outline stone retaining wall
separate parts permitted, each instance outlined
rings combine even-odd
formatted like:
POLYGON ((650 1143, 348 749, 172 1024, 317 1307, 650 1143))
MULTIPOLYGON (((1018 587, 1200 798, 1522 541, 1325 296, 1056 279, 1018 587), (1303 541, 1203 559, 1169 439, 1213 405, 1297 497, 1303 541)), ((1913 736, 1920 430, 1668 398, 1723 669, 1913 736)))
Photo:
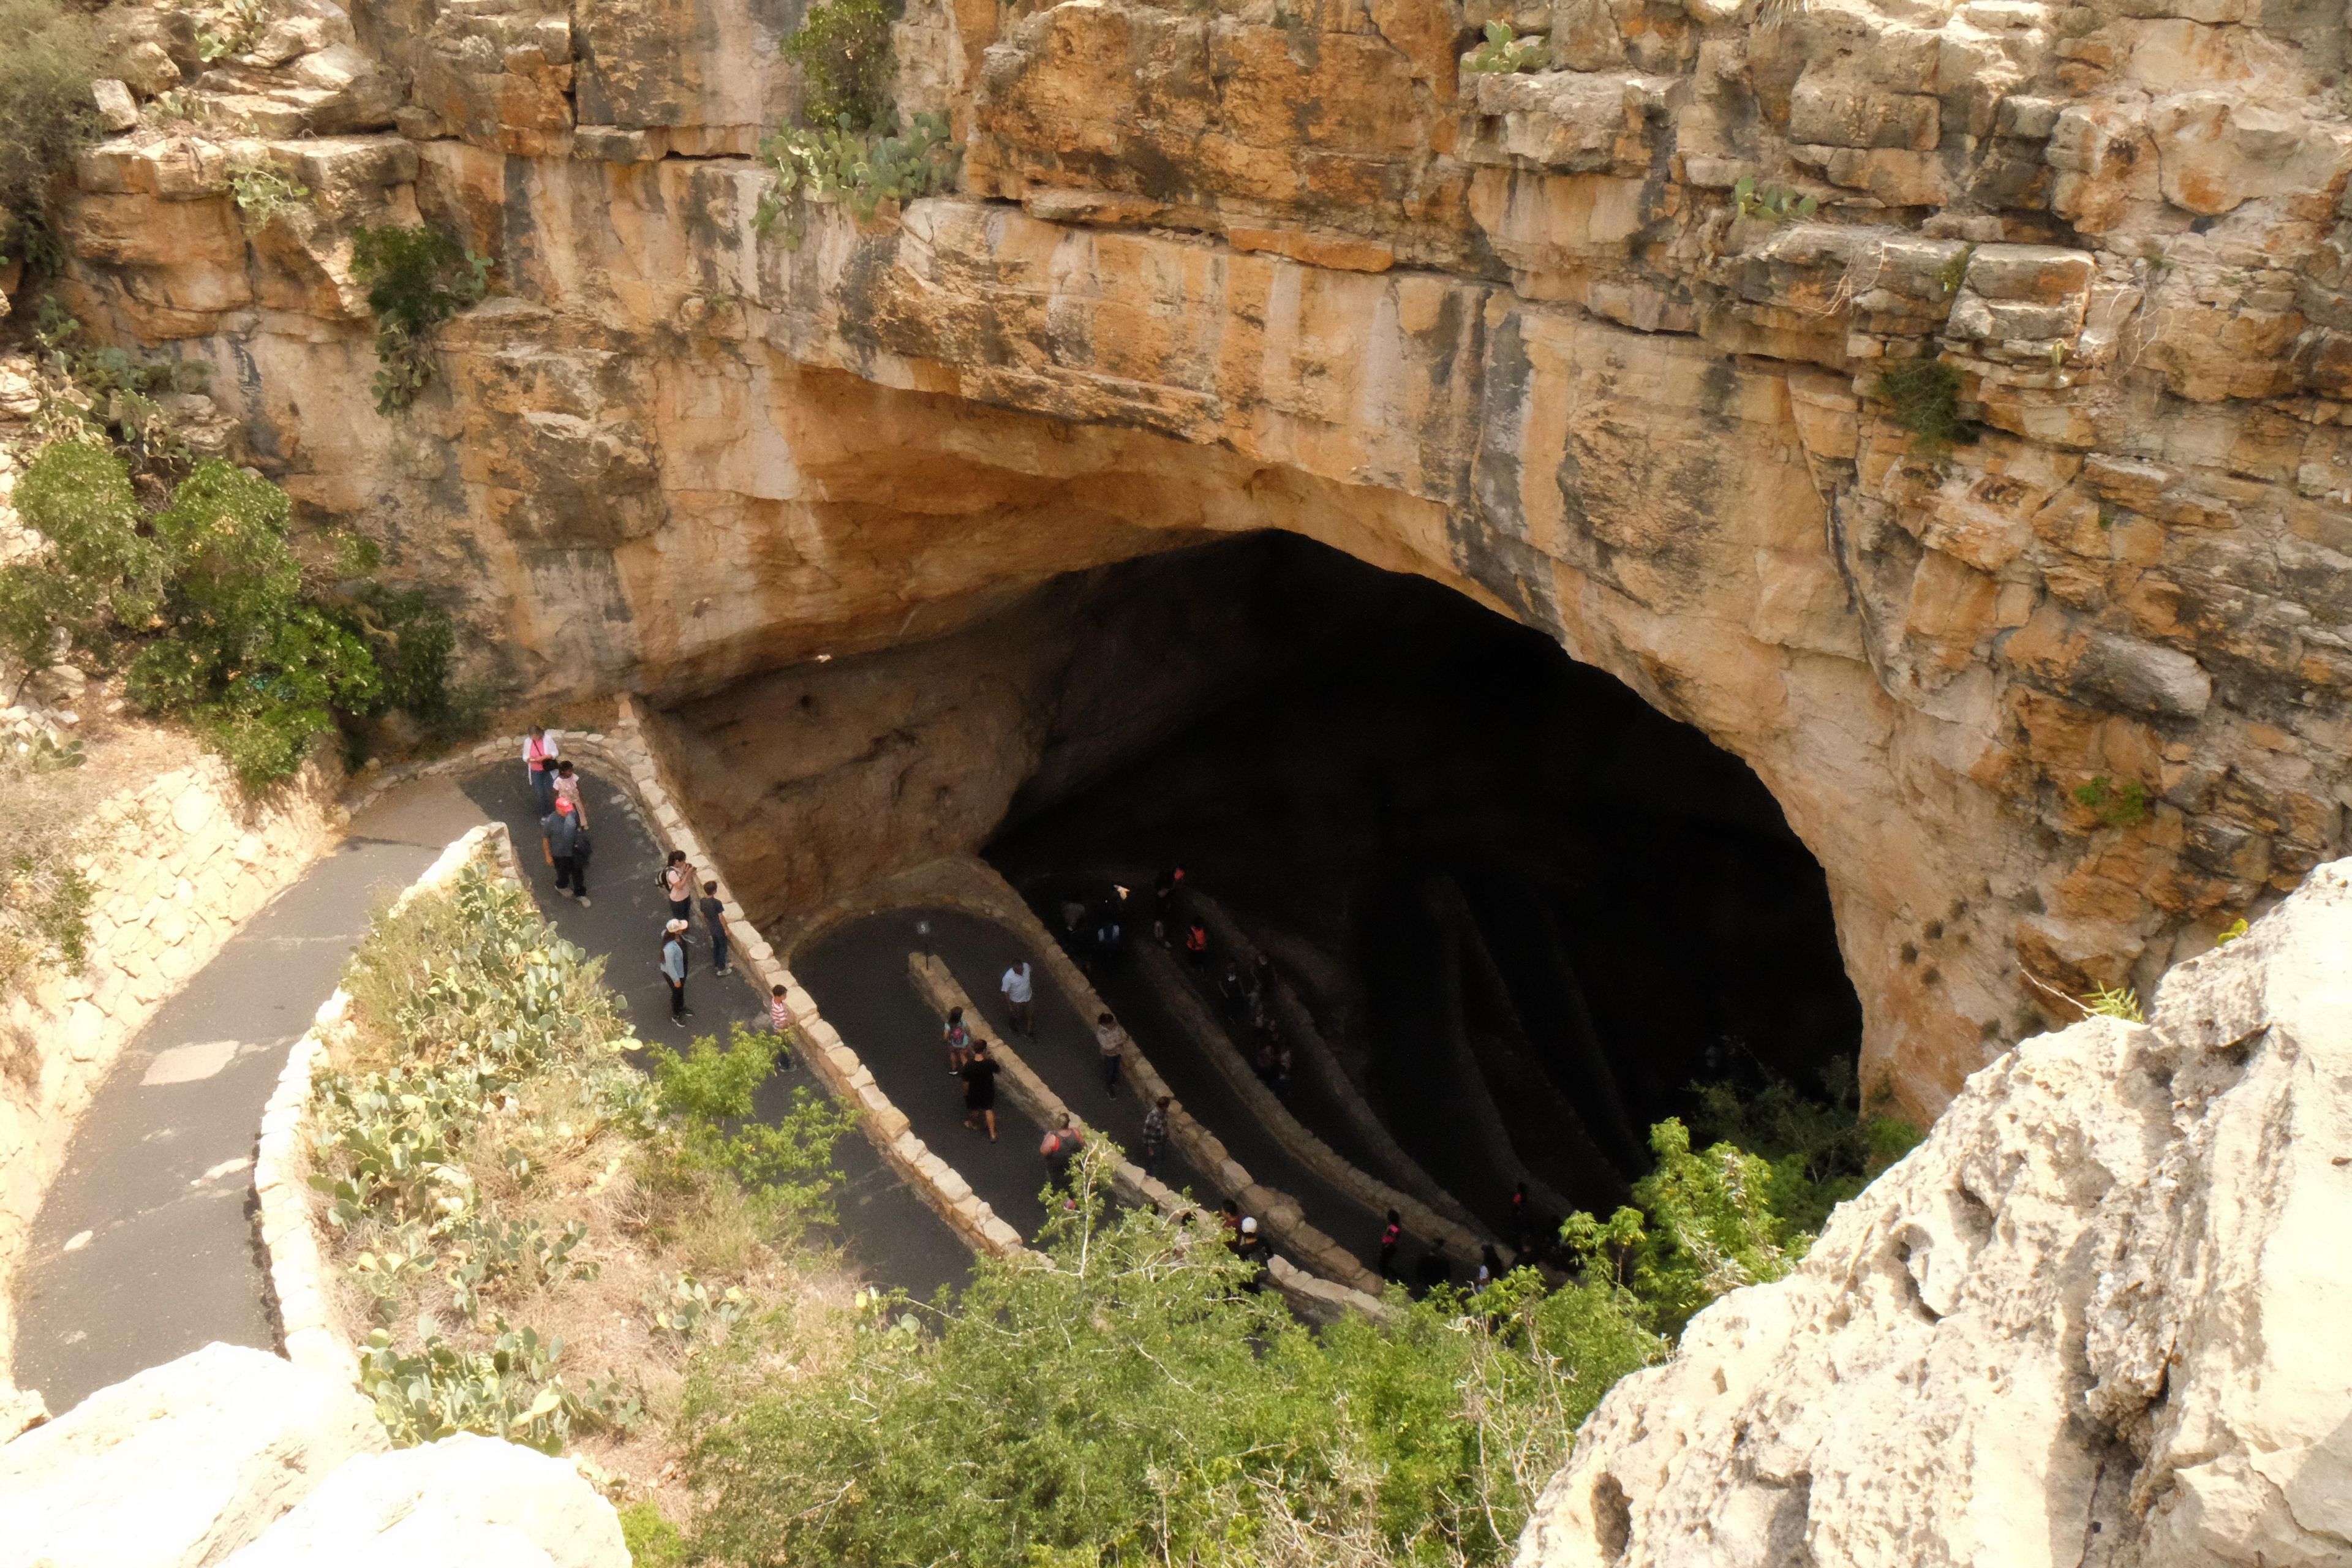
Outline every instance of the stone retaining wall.
POLYGON ((5 1070, 0 1070, 0 1395, 13 1346, 13 1278, 29 1231, 77 1126, 125 1046, 182 984, 213 959, 240 925, 304 872, 339 837, 331 802, 341 775, 331 765, 312 764, 260 802, 247 802, 222 759, 207 755, 108 800, 87 819, 76 866, 96 889, 86 961, 77 973, 43 971, 0 1007, 0 1045, 5 1046, 5 1070))
MULTIPOLYGON (((268 1301, 282 1353, 299 1365, 351 1378, 357 1373, 357 1345, 335 1313, 310 1199, 312 1090, 316 1071, 352 1026, 345 1020, 352 996, 340 985, 316 1012, 311 1026, 292 1047, 260 1122, 252 1174, 257 1204, 256 1223, 265 1258, 268 1301)), ((437 859, 394 900, 392 912, 400 910, 420 893, 447 887, 467 865, 488 863, 510 882, 523 883, 507 827, 494 822, 470 830, 446 847, 437 859)))

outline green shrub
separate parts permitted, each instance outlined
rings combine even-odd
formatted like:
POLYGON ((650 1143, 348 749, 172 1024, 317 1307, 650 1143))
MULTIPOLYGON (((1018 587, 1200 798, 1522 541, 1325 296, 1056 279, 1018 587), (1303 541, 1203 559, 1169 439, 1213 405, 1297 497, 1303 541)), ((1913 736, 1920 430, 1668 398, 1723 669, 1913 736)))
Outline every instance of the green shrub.
POLYGON ((1465 64, 1472 72, 1507 74, 1534 69, 1544 64, 1549 54, 1548 40, 1538 36, 1520 40, 1507 23, 1491 20, 1485 25, 1483 40, 1465 64))
POLYGON ((276 485, 217 458, 199 461, 170 494, 169 504, 143 523, 125 459, 94 439, 54 441, 40 450, 18 485, 15 502, 26 521, 52 543, 45 554, 0 567, 0 649, 28 674, 77 649, 100 663, 126 662, 126 693, 150 713, 186 721, 227 761, 247 790, 257 790, 298 770, 313 739, 344 715, 377 714, 398 705, 430 724, 451 715, 448 679, 456 637, 446 615, 418 595, 363 582, 350 594, 310 583, 290 541, 291 502, 276 485))
POLYGON ((1965 378, 1958 368, 1936 359, 1923 358, 1901 362, 1880 374, 1875 393, 1891 405, 1891 415, 1898 426, 1912 434, 1912 450, 1923 456, 1936 457, 1974 439, 1973 426, 1959 414, 1959 393, 1965 378))
POLYGON ((854 1115, 803 1089, 795 1090, 790 1110, 772 1122, 754 1117, 754 1098, 786 1047, 782 1036, 753 1030, 740 1021, 733 1025, 730 1047, 722 1050, 710 1036, 696 1038, 683 1056, 659 1044, 650 1048, 649 1057, 656 1105, 677 1130, 680 1155, 694 1171, 725 1173, 764 1206, 772 1218, 800 1224, 830 1222, 824 1195, 842 1175, 828 1166, 837 1142, 856 1124, 854 1115))
POLYGON ((1892 1089, 1883 1080, 1868 1097, 1860 1097, 1852 1064, 1840 1059, 1823 1068, 1819 1096, 1803 1094, 1789 1080, 1773 1075, 1760 1089, 1722 1084, 1693 1085, 1695 1135, 1705 1143, 1731 1145, 1763 1157, 1772 1167, 1767 1202, 1797 1256, 1825 1222, 1832 1208, 1853 1195, 1918 1142, 1924 1133, 1916 1125, 1887 1113, 1892 1089))
POLYGON ((1773 222, 1801 221, 1813 216, 1819 208, 1818 197, 1809 195, 1801 195, 1792 188, 1771 184, 1759 184, 1753 176, 1740 176, 1732 188, 1737 211, 1741 217, 1762 216, 1773 222))
POLYGON ((754 230, 764 237, 782 216, 785 247, 797 250, 805 235, 805 202, 846 201, 861 219, 870 219, 883 200, 908 200, 951 190, 960 177, 962 148, 954 142, 946 114, 920 112, 903 134, 889 93, 892 70, 888 18, 877 0, 831 0, 814 6, 782 47, 803 68, 803 92, 799 126, 780 128, 763 142, 760 156, 777 179, 761 195, 754 215, 754 230))
POLYGON ((706 1501, 691 1543, 704 1556, 725 1562, 958 1563, 971 1568, 1029 1568, 1041 1563, 1351 1561, 1498 1563, 1508 1557, 1534 1496, 1562 1459, 1576 1426, 1619 1375, 1664 1353, 1624 1293, 1604 1281, 1548 1293, 1533 1273, 1518 1273, 1474 1299, 1448 1291, 1417 1304, 1393 1295, 1393 1321, 1345 1321, 1317 1335, 1303 1330, 1220 1242, 1213 1227, 1108 1205, 1107 1181, 1115 1152, 1097 1142, 1080 1157, 1075 1211, 1055 1210, 1038 1237, 1039 1258, 981 1258, 961 1302, 924 1321, 894 1299, 866 1298, 846 1364, 803 1377, 776 1378, 755 1332, 702 1357, 680 1422, 694 1440, 688 1475, 706 1501))
POLYGON ((259 158, 233 163, 228 174, 233 199, 245 219, 257 229, 268 225, 278 213, 304 205, 311 195, 310 189, 259 158))
POLYGON ((54 0, 0 0, 0 248, 22 255, 10 233, 12 214, 17 224, 37 223, 45 184, 98 130, 90 86, 100 70, 102 50, 95 25, 88 14, 54 0))
POLYGON ((782 43, 782 53, 801 68, 803 79, 802 125, 814 129, 841 129, 856 133, 886 132, 893 129, 889 92, 893 65, 889 20, 878 0, 822 0, 809 8, 800 26, 782 43))
POLYGON ((617 1510, 633 1568, 685 1568, 687 1554, 685 1539, 678 1528, 663 1516, 656 1505, 648 1500, 640 1500, 617 1510))
POLYGON ((49 666, 60 637, 68 647, 94 647, 116 623, 142 626, 161 611, 167 572, 165 551, 139 532, 140 510, 125 464, 108 448, 93 442, 63 440, 44 447, 26 468, 15 491, 14 503, 23 521, 48 540, 52 550, 42 559, 0 567, 0 646, 27 676, 49 666))
POLYGON ((387 415, 411 405, 431 378, 432 365, 427 338, 434 326, 485 297, 490 263, 440 229, 422 225, 357 228, 353 235, 352 276, 369 288, 368 300, 377 324, 377 350, 381 367, 372 385, 379 412, 387 415))
POLYGON ((2103 823, 2113 827, 2131 826, 2147 818, 2153 797, 2146 785, 2136 780, 2127 780, 2118 787, 2107 775, 2098 775, 2071 792, 2072 800, 2095 812, 2103 823))
POLYGON ((2089 1016, 2114 1017, 2134 1023, 2146 1023, 2141 1004, 2135 990, 2128 988, 2103 988, 2091 994, 2083 1003, 2089 1016))

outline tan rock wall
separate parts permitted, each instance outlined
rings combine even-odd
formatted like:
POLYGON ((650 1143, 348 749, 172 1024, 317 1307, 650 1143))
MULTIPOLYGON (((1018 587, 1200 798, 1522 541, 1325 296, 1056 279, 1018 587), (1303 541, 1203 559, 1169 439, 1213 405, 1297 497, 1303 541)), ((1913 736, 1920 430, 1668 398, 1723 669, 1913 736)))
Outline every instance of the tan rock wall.
POLYGON ((898 29, 905 106, 950 109, 969 146, 969 195, 856 221, 821 208, 797 252, 750 225, 765 182, 742 132, 795 100, 768 46, 782 19, 684 0, 479 17, 428 5, 366 9, 358 29, 416 75, 401 137, 342 137, 319 163, 320 211, 242 236, 219 156, 153 130, 93 150, 67 215, 76 307, 106 329, 234 366, 215 385, 310 512, 367 526, 401 571, 465 599, 490 675, 539 700, 633 688, 668 705, 800 659, 937 636, 1057 573, 1144 552, 1171 534, 1286 527, 1389 567, 1426 573, 1538 627, 1751 763, 1826 868, 1867 1027, 1864 1066, 1925 1109, 2043 1016, 2019 967, 2065 991, 2152 979, 2340 847, 2352 658, 2352 455, 2344 426, 2352 374, 2340 16, 2321 7, 1902 6, 1824 0, 1770 22, 1726 5, 1352 4, 911 5, 898 29), (398 420, 376 416, 347 239, 355 215, 415 212, 456 227, 499 263, 500 295, 441 332, 443 383, 398 420), (1879 374, 1920 355, 1944 360, 1984 438, 1939 454, 1912 440, 1879 374), (1490 18, 1526 33, 1552 68, 1505 75, 1456 68, 1455 50, 1490 18))
POLYGON ((10 1285, 28 1232, 79 1121, 127 1043, 187 977, 210 962, 238 927, 337 840, 332 795, 340 775, 313 766, 262 803, 247 804, 224 763, 208 756, 107 801, 91 816, 76 865, 99 890, 90 919, 88 961, 77 973, 40 971, 28 987, 7 998, 0 1020, 6 1070, 0 1072, 0 1353, 13 1345, 10 1285))

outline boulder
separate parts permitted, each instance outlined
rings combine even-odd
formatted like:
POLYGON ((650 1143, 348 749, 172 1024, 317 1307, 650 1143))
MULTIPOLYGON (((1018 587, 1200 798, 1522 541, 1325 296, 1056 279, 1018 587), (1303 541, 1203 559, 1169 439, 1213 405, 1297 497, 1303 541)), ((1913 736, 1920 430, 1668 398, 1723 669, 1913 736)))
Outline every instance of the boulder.
POLYGON ((551 1565, 554 1568, 628 1568, 630 1558, 615 1512, 571 1463, 490 1437, 466 1434, 424 1447, 355 1458, 336 1472, 259 1539, 228 1559, 229 1568, 410 1568, 416 1564, 551 1565))
POLYGON ((1838 1213, 1790 1278, 1731 1292, 1693 1321, 1673 1362, 1627 1377, 1596 1409, 1521 1539, 1518 1568, 1682 1568, 1801 1563, 2174 1568, 2345 1563, 2352 1529, 2352 1352, 2340 1327, 2352 1308, 2352 1258, 2339 1243, 2352 1123, 2352 859, 2323 867, 2245 937, 2173 969, 2147 1025, 2099 1016, 2024 1043, 1973 1076, 1924 1144, 1838 1213))
POLYGON ((101 1390, 63 1415, 0 1447, 0 1520, 5 1520, 5 1558, 51 1568, 197 1568, 218 1562, 258 1535, 346 1459, 384 1445, 383 1433, 367 1403, 343 1380, 308 1372, 262 1351, 215 1343, 101 1390))

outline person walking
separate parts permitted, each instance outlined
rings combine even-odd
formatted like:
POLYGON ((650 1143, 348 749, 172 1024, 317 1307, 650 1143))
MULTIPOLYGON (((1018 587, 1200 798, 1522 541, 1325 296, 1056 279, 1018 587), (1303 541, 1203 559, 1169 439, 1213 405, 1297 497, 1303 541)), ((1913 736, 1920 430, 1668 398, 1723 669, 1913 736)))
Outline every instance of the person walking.
POLYGON ((1510 1230, 1516 1251, 1526 1252, 1531 1243, 1534 1230, 1528 1184, 1522 1180, 1517 1183, 1509 1201, 1509 1217, 1510 1230))
POLYGON ((1417 1281, 1424 1292, 1450 1285, 1452 1281, 1452 1267, 1441 1241, 1433 1242, 1429 1251, 1416 1266, 1417 1281))
POLYGON ((716 880, 706 880, 703 884, 699 908, 710 938, 713 959, 713 973, 720 977, 732 973, 730 963, 730 941, 724 916, 724 907, 717 893, 718 886, 716 880))
POLYGON ((671 1022, 682 1027, 685 1019, 694 1016, 686 1005, 687 959, 684 940, 688 926, 683 918, 673 918, 666 927, 660 966, 670 985, 671 994, 671 1022))
POLYGON ((560 759, 555 764, 551 786, 556 800, 570 800, 582 826, 586 828, 588 821, 582 795, 582 780, 574 771, 572 763, 560 759))
POLYGON ((1162 1095, 1147 1113, 1142 1125, 1143 1168, 1147 1178, 1158 1179, 1169 1137, 1169 1112, 1172 1103, 1172 1097, 1162 1095))
POLYGON ((1489 1244, 1482 1246, 1481 1255, 1475 1279, 1474 1289, 1484 1290, 1499 1278, 1502 1271, 1501 1261, 1496 1248, 1489 1244))
POLYGON ((1261 1232, 1258 1220, 1254 1215, 1242 1219, 1234 1251, 1235 1256, 1251 1268, 1243 1283, 1243 1289, 1254 1294, 1263 1291, 1270 1268, 1270 1250, 1261 1232))
POLYGON ((1068 1189, 1070 1166, 1084 1144, 1084 1133, 1072 1123, 1070 1113, 1064 1111, 1055 1128, 1048 1131, 1040 1143, 1040 1152, 1045 1161, 1050 1184, 1057 1187, 1068 1189))
POLYGON ((558 735, 534 724, 530 729, 521 749, 521 757, 526 766, 527 777, 541 816, 544 816, 554 809, 553 767, 558 752, 558 735))
POLYGON ((1400 1212, 1392 1208, 1387 1211, 1386 1222, 1380 1237, 1378 1258, 1378 1271, 1383 1280, 1395 1280, 1399 1278, 1396 1271, 1395 1258, 1402 1237, 1400 1212))
POLYGON ((1184 935, 1184 945, 1188 962, 1196 973, 1203 971, 1207 963, 1209 944, 1209 934, 1203 922, 1196 918, 1188 924, 1184 935))
POLYGON ((584 830, 572 802, 558 798, 550 811, 541 817, 543 854, 555 873, 555 890, 568 897, 575 897, 584 908, 591 905, 585 880, 584 830))
POLYGON ((1026 1037, 1034 1037, 1034 991, 1032 964, 1024 958, 1006 970, 1001 980, 1000 988, 1006 999, 1012 1028, 1026 1037))
POLYGON ((686 922, 690 916, 694 878, 684 851, 673 849, 657 879, 669 904, 669 919, 674 921, 686 922))
POLYGON ((947 1050, 948 1067, 950 1076, 960 1076, 971 1057, 971 1039, 962 1007, 959 1005, 950 1008, 943 1028, 943 1042, 947 1050))
POLYGON ((1129 1036, 1111 1013, 1107 1011, 1099 1014, 1095 1031, 1106 1093, 1116 1098, 1124 1049, 1129 1043, 1129 1036))
MULTIPOLYGON (((781 984, 774 984, 772 989, 769 1004, 769 1013, 772 1030, 780 1037, 785 1037, 794 1027, 794 1020, 786 998, 786 988, 781 984)), ((793 1065, 787 1052, 779 1052, 779 1065, 788 1069, 793 1065)))
POLYGON ((961 1075, 965 1087, 966 1127, 977 1130, 984 1128, 991 1143, 998 1141, 994 1110, 996 1077, 1000 1069, 998 1064, 989 1056, 987 1042, 981 1040, 973 1043, 961 1075))

